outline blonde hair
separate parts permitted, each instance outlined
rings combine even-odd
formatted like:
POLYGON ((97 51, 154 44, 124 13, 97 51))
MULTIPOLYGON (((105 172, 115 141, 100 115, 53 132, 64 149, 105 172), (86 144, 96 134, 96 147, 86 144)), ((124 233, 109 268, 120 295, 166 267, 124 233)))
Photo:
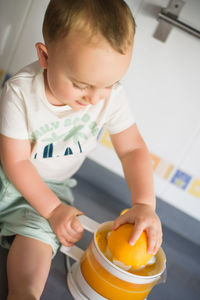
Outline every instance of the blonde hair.
POLYGON ((86 33, 89 40, 91 40, 100 34, 109 42, 113 49, 124 55, 126 50, 133 42, 136 27, 134 19, 130 9, 124 0, 51 0, 46 11, 43 24, 43 35, 46 43, 50 43, 55 42, 67 36, 72 31, 78 31, 86 33))

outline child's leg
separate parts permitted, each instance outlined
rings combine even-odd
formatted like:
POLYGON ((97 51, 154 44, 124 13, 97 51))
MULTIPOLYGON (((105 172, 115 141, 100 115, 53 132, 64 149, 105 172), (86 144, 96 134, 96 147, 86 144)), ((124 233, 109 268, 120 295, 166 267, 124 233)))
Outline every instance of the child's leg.
POLYGON ((52 250, 51 246, 42 242, 41 241, 23 236, 17 235, 14 240, 11 246, 8 256, 7 265, 8 285, 9 291, 8 300, 34 300, 39 299, 43 291, 48 275, 51 263, 52 257, 52 250))

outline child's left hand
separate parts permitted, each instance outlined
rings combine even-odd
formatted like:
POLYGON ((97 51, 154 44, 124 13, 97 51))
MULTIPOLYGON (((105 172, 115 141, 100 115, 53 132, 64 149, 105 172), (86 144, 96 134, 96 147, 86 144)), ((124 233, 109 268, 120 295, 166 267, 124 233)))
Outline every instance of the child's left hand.
POLYGON ((151 254, 155 255, 159 249, 162 243, 162 230, 161 223, 159 218, 152 207, 150 205, 137 203, 132 206, 126 213, 118 217, 115 221, 113 226, 113 230, 117 229, 120 225, 128 223, 134 224, 134 229, 131 237, 129 241, 129 242, 132 246, 137 240, 143 231, 147 231, 146 232, 148 240, 148 252, 151 254))

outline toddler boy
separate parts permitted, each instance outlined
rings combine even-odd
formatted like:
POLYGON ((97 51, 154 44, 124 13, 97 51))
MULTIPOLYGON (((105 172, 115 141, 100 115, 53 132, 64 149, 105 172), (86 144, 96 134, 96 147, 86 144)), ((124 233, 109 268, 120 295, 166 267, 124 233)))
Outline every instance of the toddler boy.
POLYGON ((24 68, 7 82, 2 93, 0 115, 0 155, 1 159, 0 178, 0 233, 2 246, 9 248, 7 267, 9 290, 8 300, 40 299, 48 275, 52 257, 60 245, 71 246, 82 237, 83 229, 76 216, 83 213, 73 207, 73 198, 71 190, 75 183, 71 177, 78 170, 88 153, 95 148, 101 129, 106 128, 110 134, 113 145, 122 164, 126 180, 130 189, 133 205, 129 211, 115 220, 114 229, 125 223, 132 223, 136 226, 129 243, 134 243, 144 229, 148 234, 148 251, 155 254, 161 245, 162 233, 160 221, 155 212, 155 200, 152 169, 149 153, 133 119, 120 81, 128 69, 131 60, 135 27, 135 23, 129 8, 123 0, 51 0, 46 12, 43 25, 44 43, 36 43, 38 61, 24 68), (9 237, 14 237, 11 246, 9 237))

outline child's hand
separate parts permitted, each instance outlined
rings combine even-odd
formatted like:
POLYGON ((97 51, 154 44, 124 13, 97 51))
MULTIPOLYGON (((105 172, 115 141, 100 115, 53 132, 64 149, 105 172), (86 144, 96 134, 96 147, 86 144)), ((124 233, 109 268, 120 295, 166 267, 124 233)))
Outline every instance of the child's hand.
POLYGON ((124 214, 120 216, 115 220, 113 228, 114 230, 118 228, 119 226, 123 224, 128 223, 134 224, 134 230, 129 242, 130 244, 134 244, 137 240, 143 231, 146 231, 148 240, 148 252, 154 255, 156 254, 160 247, 162 242, 162 230, 161 223, 159 218, 153 209, 150 205, 142 204, 136 204, 124 214))
POLYGON ((61 244, 68 247, 73 246, 74 243, 80 240, 83 234, 84 230, 81 224, 77 218, 77 216, 82 214, 82 212, 81 212, 74 207, 62 203, 56 207, 48 218, 48 220, 52 228, 61 244))

